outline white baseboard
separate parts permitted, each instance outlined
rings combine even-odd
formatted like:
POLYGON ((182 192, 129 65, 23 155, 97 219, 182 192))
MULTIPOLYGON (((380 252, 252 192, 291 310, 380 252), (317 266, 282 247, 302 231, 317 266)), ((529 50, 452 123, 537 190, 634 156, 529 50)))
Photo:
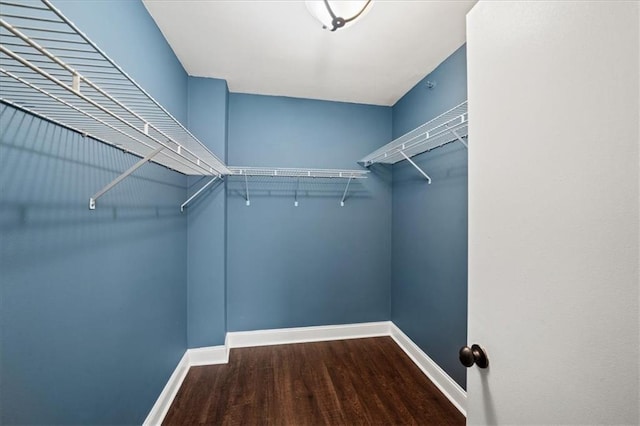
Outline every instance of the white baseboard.
POLYGON ((271 345, 327 341, 370 337, 389 336, 391 323, 387 321, 382 322, 375 322, 355 324, 322 326, 250 331, 242 332, 231 332, 227 333, 229 348, 235 348, 265 346, 271 345))
POLYGON ((356 324, 323 326, 234 332, 227 332, 224 345, 191 349, 186 351, 159 397, 142 425, 160 425, 168 410, 190 367, 196 366, 228 363, 230 349, 235 348, 339 340, 371 337, 390 336, 421 370, 440 390, 462 414, 466 416, 466 392, 394 324, 389 321, 356 324))
POLYGON ((160 425, 165 416, 179 389, 190 367, 189 364, 189 360, 188 351, 186 351, 168 381, 144 422, 143 425, 160 425))
POLYGON ((228 363, 228 349, 227 345, 191 349, 187 349, 151 410, 143 424, 144 426, 159 425, 161 424, 177 393, 188 372, 189 368, 193 366, 220 364, 224 364, 228 363))
POLYGON ((200 348, 188 349, 187 352, 189 360, 189 366, 196 366, 220 364, 224 364, 228 363, 228 353, 229 353, 227 345, 222 345, 218 346, 206 347, 200 348))
POLYGON ((423 351, 393 323, 391 323, 390 332, 391 330, 391 336, 400 347, 424 373, 439 389, 460 412, 466 417, 466 405, 467 395, 465 390, 459 385, 423 351))

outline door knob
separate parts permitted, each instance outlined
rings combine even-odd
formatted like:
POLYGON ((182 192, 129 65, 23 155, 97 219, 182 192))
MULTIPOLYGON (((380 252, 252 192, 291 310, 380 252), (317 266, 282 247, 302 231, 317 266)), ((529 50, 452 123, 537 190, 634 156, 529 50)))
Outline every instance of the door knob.
POLYGON ((461 348, 459 354, 459 358, 462 364, 466 367, 470 367, 474 365, 474 363, 480 368, 487 368, 489 363, 487 355, 485 351, 478 344, 473 344, 471 347, 465 346, 461 348))

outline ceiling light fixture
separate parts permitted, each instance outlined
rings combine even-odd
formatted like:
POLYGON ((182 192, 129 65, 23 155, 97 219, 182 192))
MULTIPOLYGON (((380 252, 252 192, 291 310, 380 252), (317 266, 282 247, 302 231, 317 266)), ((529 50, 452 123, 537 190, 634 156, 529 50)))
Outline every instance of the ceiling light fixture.
POLYGON ((356 19, 362 15, 367 9, 372 0, 358 0, 340 1, 317 0, 313 1, 306 1, 306 7, 311 14, 322 23, 324 29, 329 29, 333 32, 340 28, 352 25, 356 19))

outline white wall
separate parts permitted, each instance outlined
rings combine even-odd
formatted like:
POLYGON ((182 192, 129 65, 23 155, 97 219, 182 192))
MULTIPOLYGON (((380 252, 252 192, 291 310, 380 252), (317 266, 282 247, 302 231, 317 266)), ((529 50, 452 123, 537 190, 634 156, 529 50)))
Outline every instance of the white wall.
POLYGON ((468 14, 467 37, 470 126, 469 171, 469 343, 481 343, 489 353, 490 370, 468 370, 468 420, 470 424, 638 424, 639 300, 639 78, 639 2, 556 2, 481 2, 468 14))

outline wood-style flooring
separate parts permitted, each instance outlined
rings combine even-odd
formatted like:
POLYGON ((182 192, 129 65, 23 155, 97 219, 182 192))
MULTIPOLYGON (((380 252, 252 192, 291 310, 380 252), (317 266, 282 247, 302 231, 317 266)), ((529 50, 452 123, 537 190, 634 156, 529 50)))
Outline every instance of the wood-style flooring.
POLYGON ((231 349, 229 364, 195 367, 190 369, 164 420, 165 425, 215 424, 220 425, 355 425, 363 424, 382 425, 465 425, 465 418, 423 374, 390 337, 375 338, 231 349))

